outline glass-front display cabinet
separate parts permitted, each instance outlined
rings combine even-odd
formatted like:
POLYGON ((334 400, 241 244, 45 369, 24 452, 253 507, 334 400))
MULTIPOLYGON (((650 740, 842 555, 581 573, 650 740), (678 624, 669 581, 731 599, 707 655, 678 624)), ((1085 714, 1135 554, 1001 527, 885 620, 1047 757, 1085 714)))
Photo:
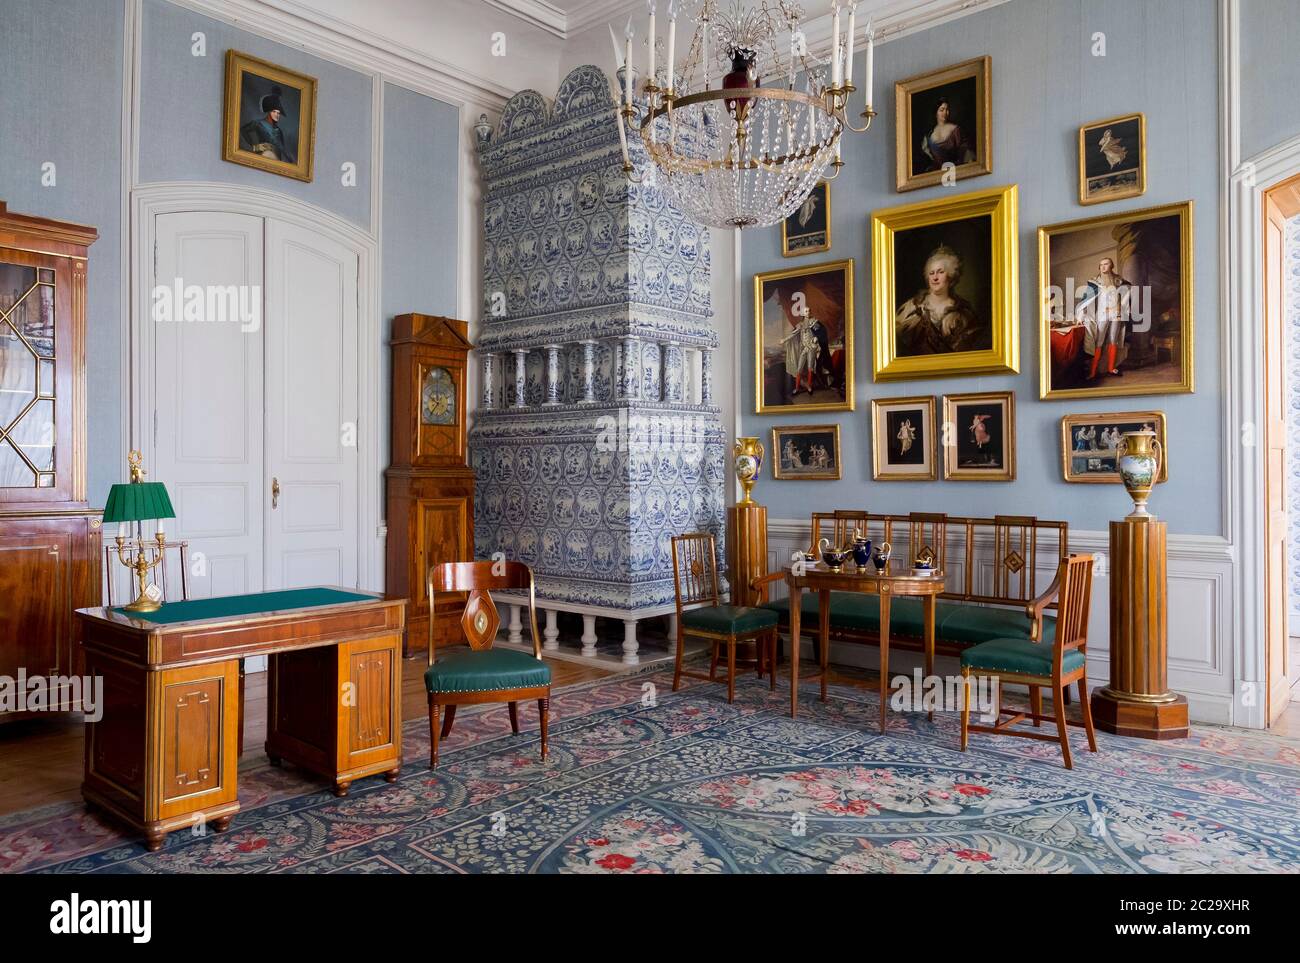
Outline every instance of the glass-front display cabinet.
MULTIPOLYGON (((0 201, 0 601, 0 676, 78 674, 80 662, 73 609, 101 604, 100 512, 86 502, 86 431, 85 340, 88 249, 98 235, 91 227, 12 213, 0 201)), ((1 722, 23 713, 0 713, 1 722)))

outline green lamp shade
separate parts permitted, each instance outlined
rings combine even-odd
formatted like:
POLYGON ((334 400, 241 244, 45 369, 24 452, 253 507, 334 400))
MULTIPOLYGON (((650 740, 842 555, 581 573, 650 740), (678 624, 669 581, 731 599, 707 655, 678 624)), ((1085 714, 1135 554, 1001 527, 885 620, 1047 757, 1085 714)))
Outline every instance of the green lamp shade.
POLYGON ((160 482, 137 482, 113 485, 110 490, 103 516, 104 523, 116 523, 172 518, 177 517, 164 484, 160 482))

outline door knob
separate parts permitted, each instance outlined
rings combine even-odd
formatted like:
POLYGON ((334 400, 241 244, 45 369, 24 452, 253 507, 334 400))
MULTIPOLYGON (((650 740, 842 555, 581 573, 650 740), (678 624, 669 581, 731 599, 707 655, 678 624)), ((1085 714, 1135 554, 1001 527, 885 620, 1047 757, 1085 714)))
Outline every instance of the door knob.
POLYGON ((278 505, 278 498, 280 494, 280 486, 277 478, 273 477, 271 489, 272 499, 272 508, 275 509, 278 505))

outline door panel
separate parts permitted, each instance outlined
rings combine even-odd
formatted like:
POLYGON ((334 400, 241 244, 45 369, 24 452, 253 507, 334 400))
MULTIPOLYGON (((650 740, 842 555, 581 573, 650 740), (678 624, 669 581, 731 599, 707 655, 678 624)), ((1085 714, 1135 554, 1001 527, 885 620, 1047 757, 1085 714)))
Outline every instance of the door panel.
POLYGON ((173 316, 151 325, 154 344, 155 449, 150 477, 166 483, 178 515, 168 534, 190 542, 189 595, 199 597, 261 591, 263 582, 263 344, 260 320, 263 282, 263 218, 215 212, 185 212, 157 216, 154 288, 199 285, 205 294, 201 315, 186 315, 182 305, 173 304, 173 316))
POLYGON ((266 356, 267 548, 265 576, 268 589, 321 584, 356 586, 358 579, 358 446, 359 397, 356 365, 358 328, 357 284, 359 259, 352 250, 298 227, 267 219, 266 356), (279 496, 271 497, 271 482, 278 484, 279 496))

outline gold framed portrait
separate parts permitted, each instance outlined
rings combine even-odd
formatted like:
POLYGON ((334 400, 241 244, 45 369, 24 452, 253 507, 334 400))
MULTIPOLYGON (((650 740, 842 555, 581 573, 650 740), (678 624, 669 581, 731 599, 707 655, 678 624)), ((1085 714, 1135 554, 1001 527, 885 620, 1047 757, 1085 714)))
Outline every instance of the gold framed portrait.
POLYGON ((896 191, 903 192, 944 182, 945 173, 950 171, 956 180, 992 173, 991 79, 991 57, 983 56, 895 83, 896 121, 896 191))
POLYGON ((1044 226, 1038 229, 1039 255, 1040 398, 1075 398, 1132 395, 1190 393, 1194 388, 1193 319, 1193 201, 1188 201, 1044 226))
POLYGON ((831 187, 828 181, 823 180, 818 183, 799 207, 782 221, 782 253, 785 258, 828 251, 831 246, 831 187))
POLYGON ((1063 416, 1061 420, 1061 452, 1063 477, 1066 482, 1123 484, 1118 469, 1117 449, 1120 438, 1127 432, 1148 429, 1155 432, 1161 451, 1161 464, 1157 483, 1168 481, 1168 451, 1165 414, 1161 411, 1138 411, 1132 412, 1076 414, 1063 416))
POLYGON ((1134 113, 1082 125, 1079 129, 1079 202, 1088 205, 1142 195, 1146 189, 1146 129, 1144 113, 1134 113))
POLYGON ((944 479, 949 480, 996 481, 1013 481, 1016 473, 1014 392, 1009 391, 946 395, 943 399, 945 450, 944 479))
POLYGON ((873 262, 873 379, 883 381, 979 373, 1019 371, 1017 186, 1011 185, 875 211, 871 223, 873 262))
POLYGON ((842 475, 840 436, 840 426, 836 424, 776 426, 772 428, 772 463, 773 478, 781 480, 839 480, 842 475))
POLYGON ((854 407, 854 261, 849 259, 754 275, 754 323, 756 414, 815 411, 852 411, 854 407))
POLYGON ((317 79, 231 49, 227 51, 222 145, 224 160, 307 182, 313 180, 317 79))
POLYGON ((893 398, 872 398, 871 404, 872 458, 872 478, 877 481, 935 480, 937 476, 936 398, 931 395, 893 398))

